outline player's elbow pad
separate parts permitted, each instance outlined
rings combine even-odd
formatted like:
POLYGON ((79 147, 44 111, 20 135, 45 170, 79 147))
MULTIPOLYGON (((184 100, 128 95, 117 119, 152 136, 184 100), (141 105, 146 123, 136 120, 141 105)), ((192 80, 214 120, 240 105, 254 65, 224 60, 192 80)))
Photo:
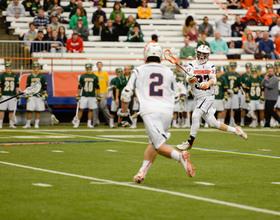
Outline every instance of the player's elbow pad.
POLYGON ((121 100, 125 102, 129 102, 131 101, 131 97, 133 94, 133 92, 130 88, 126 87, 125 87, 122 92, 121 95, 121 100))

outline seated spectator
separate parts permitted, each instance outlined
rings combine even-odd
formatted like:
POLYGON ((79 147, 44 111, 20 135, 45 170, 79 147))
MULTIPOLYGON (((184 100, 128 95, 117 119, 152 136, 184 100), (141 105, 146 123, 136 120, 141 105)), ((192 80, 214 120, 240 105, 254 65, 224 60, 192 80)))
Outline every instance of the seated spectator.
POLYGON ((210 44, 206 41, 207 35, 206 33, 203 33, 202 32, 200 41, 198 41, 197 45, 197 49, 200 45, 205 45, 209 47, 210 49, 210 44))
POLYGON ((79 37, 82 38, 83 41, 88 41, 89 31, 88 27, 84 26, 83 23, 83 19, 79 18, 81 19, 78 19, 77 26, 76 25, 73 29, 74 32, 77 32, 79 37))
POLYGON ((235 18, 235 23, 232 25, 231 26, 232 37, 241 37, 243 34, 245 27, 246 29, 246 24, 241 21, 241 19, 240 15, 236 15, 235 18))
POLYGON ((83 17, 83 16, 87 17, 87 13, 85 9, 84 7, 83 9, 83 2, 80 0, 77 2, 77 5, 73 7, 73 8, 70 13, 69 18, 70 18, 76 13, 76 9, 78 8, 81 9, 81 15, 79 16, 83 17))
POLYGON ((83 50, 83 41, 79 36, 78 38, 78 33, 74 32, 73 31, 72 37, 68 39, 66 43, 67 51, 69 53, 81 53, 85 52, 83 50))
MULTIPOLYGON (((30 13, 32 6, 32 5, 34 1, 32 0, 26 0, 22 1, 22 3, 23 7, 24 5, 25 11, 29 11, 30 13)), ((0 10, 4 11, 5 10, 7 9, 7 1, 5 0, 0 0, 0 10)))
POLYGON ((104 19, 103 15, 98 15, 93 27, 93 35, 97 36, 101 36, 102 29, 106 28, 105 27, 104 19))
POLYGON ((47 52, 47 46, 43 40, 43 30, 38 30, 37 37, 32 41, 30 49, 31 55, 34 52, 47 52))
POLYGON ((275 51, 278 55, 279 57, 280 55, 280 33, 279 31, 276 35, 274 42, 276 49, 275 47, 275 51))
POLYGON ((280 32, 280 18, 277 19, 277 24, 273 27, 272 28, 270 32, 270 36, 274 39, 274 38, 278 32, 279 30, 280 32))
POLYGON ((274 15, 272 17, 272 23, 269 27, 269 30, 268 31, 270 32, 272 28, 273 27, 277 24, 277 20, 278 16, 274 15))
POLYGON ((214 40, 210 42, 210 45, 211 53, 216 54, 227 54, 228 52, 228 47, 227 43, 223 40, 222 41, 221 36, 218 30, 217 32, 216 30, 215 34, 215 38, 214 40))
POLYGON ((127 18, 125 24, 126 32, 127 34, 129 30, 130 30, 137 24, 139 27, 140 29, 140 26, 136 21, 132 15, 129 15, 127 18))
POLYGON ((180 9, 181 8, 187 9, 189 7, 189 3, 188 0, 175 0, 175 1, 180 9))
POLYGON ((212 37, 214 34, 213 27, 212 25, 208 23, 208 18, 206 15, 203 19, 203 23, 199 25, 199 26, 198 30, 200 34, 205 33, 208 35, 206 36, 212 37))
POLYGON ((37 36, 35 24, 32 22, 30 23, 29 24, 29 31, 26 33, 25 34, 23 40, 25 41, 24 45, 25 43, 24 51, 25 57, 29 57, 29 53, 31 44, 31 40, 32 42, 37 36))
POLYGON ((191 42, 198 42, 198 40, 200 36, 200 34, 197 29, 197 25, 196 22, 192 22, 191 25, 191 29, 187 32, 187 36, 191 42))
MULTIPOLYGON (((279 57, 277 53, 275 53, 274 49, 274 45, 272 40, 269 39, 269 34, 268 32, 264 32, 263 35, 263 39, 259 41, 259 53, 264 57, 262 58, 273 59, 279 59, 279 57)), ((259 58, 261 58, 260 56, 259 58)))
POLYGON ((186 35, 187 33, 191 28, 191 22, 194 22, 194 20, 192 16, 188 16, 185 21, 185 25, 184 23, 182 32, 184 37, 188 36, 186 35))
POLYGON ((121 6, 119 2, 115 2, 113 8, 113 10, 110 15, 110 19, 114 21, 115 21, 116 14, 121 14, 123 24, 124 22, 125 24, 125 17, 124 12, 121 11, 121 6))
POLYGON ((76 14, 73 15, 70 19, 70 24, 69 22, 70 29, 74 29, 72 28, 75 27, 77 24, 78 19, 80 19, 81 18, 84 22, 84 24, 87 28, 88 26, 87 18, 86 16, 82 16, 82 9, 78 8, 76 10, 76 14))
MULTIPOLYGON (((26 16, 25 15, 25 10, 24 6, 20 3, 19 4, 19 0, 13 0, 13 2, 9 4, 9 6, 7 8, 7 17, 14 17, 18 19, 18 18, 26 16)), ((10 34, 9 33, 10 22, 6 22, 6 34, 10 34)))
POLYGON ((74 0, 70 0, 69 5, 68 5, 64 7, 63 6, 63 11, 66 12, 71 12, 76 5, 77 7, 76 1, 74 0))
POLYGON ((43 8, 41 4, 40 5, 40 0, 34 0, 34 2, 33 2, 30 10, 30 14, 33 18, 34 17, 38 14, 38 10, 42 8, 43 8))
POLYGON ((251 6, 248 10, 245 17, 242 18, 242 22, 246 23, 247 27, 249 25, 256 25, 260 22, 261 17, 265 14, 265 11, 264 7, 259 4, 258 0, 255 0, 254 5, 251 6))
POLYGON ((62 24, 69 24, 69 21, 66 19, 62 17, 62 9, 59 5, 56 9, 55 13, 53 14, 56 15, 58 18, 58 22, 62 24))
POLYGON ((61 42, 61 44, 57 43, 51 43, 50 46, 50 52, 53 53, 64 53, 66 52, 66 48, 63 45, 63 41, 58 35, 58 34, 57 30, 53 30, 52 32, 52 36, 51 41, 56 41, 61 42))
POLYGON ((272 25, 273 21, 272 18, 276 16, 278 18, 280 18, 280 16, 278 14, 274 13, 272 8, 267 8, 267 13, 266 13, 260 18, 260 22, 266 26, 268 26, 272 25))
POLYGON ((50 27, 51 25, 52 30, 54 30, 58 31, 58 29, 61 25, 59 22, 58 16, 57 15, 53 15, 51 18, 51 22, 50 27))
POLYGON ((101 40, 104 41, 119 41, 119 37, 117 32, 113 27, 113 21, 110 19, 108 19, 106 23, 106 25, 104 29, 102 29, 101 36, 101 40))
POLYGON ((133 28, 132 29, 128 31, 127 38, 127 40, 125 41, 130 42, 144 42, 143 38, 144 36, 141 30, 140 29, 138 24, 135 24, 133 28))
POLYGON ((245 52, 247 54, 254 54, 256 53, 258 49, 258 45, 254 40, 253 35, 250 33, 249 35, 248 33, 247 40, 243 42, 244 53, 245 52))
POLYGON ((265 8, 273 8, 273 1, 275 0, 259 0, 260 5, 265 8))
POLYGON ((34 21, 35 25, 38 30, 43 30, 49 25, 50 21, 49 22, 49 17, 44 15, 44 11, 43 9, 39 9, 38 12, 39 13, 35 16, 34 21))
POLYGON ((227 8, 230 9, 239 9, 241 7, 240 0, 227 0, 227 8))
POLYGON ((249 9, 254 3, 254 0, 240 0, 241 6, 241 8, 249 9))
POLYGON ((160 9, 162 13, 162 19, 175 19, 175 13, 179 13, 180 12, 179 9, 178 5, 172 0, 167 0, 165 1, 161 4, 160 9))
POLYGON ((151 19, 152 15, 151 8, 149 7, 148 6, 147 0, 142 0, 141 6, 138 7, 138 11, 137 15, 138 19, 151 19))
POLYGON ((52 27, 51 26, 47 26, 46 31, 46 33, 43 38, 44 41, 50 41, 52 37, 52 27))
POLYGON ((58 35, 61 39, 63 43, 63 46, 65 46, 67 41, 67 35, 66 37, 65 27, 64 26, 60 26, 59 28, 58 35))
POLYGON ((104 22, 105 22, 107 21, 106 14, 102 9, 102 3, 98 3, 97 6, 97 10, 93 13, 92 20, 92 24, 95 24, 95 22, 99 15, 102 15, 103 17, 104 22))
POLYGON ((136 8, 141 5, 141 0, 122 0, 121 3, 122 7, 125 8, 136 8))
MULTIPOLYGON (((249 34, 253 34, 252 33, 251 29, 247 27, 246 29, 245 27, 242 37, 242 43, 246 41, 249 34)), ((253 41, 255 41, 254 38, 253 41)))
POLYGON ((222 18, 217 19, 215 23, 216 25, 216 31, 218 31, 222 37, 230 37, 231 35, 231 28, 229 24, 227 23, 228 19, 228 16, 227 15, 223 15, 222 18))
POLYGON ((180 57, 178 58, 183 59, 192 59, 196 57, 196 55, 195 48, 190 46, 189 45, 189 39, 186 37, 184 40, 185 46, 180 49, 180 57))
POLYGON ((156 8, 160 8, 161 4, 162 4, 162 0, 158 0, 156 1, 157 5, 156 8))
POLYGON ((262 32, 258 30, 257 32, 256 30, 256 34, 255 41, 257 44, 262 38, 262 32))
POLYGON ((49 6, 48 10, 48 14, 51 16, 55 14, 57 7, 60 7, 60 0, 53 0, 53 3, 49 6))
POLYGON ((122 19, 120 14, 117 14, 115 18, 115 23, 114 21, 113 26, 116 30, 119 36, 127 36, 128 31, 124 24, 123 25, 122 19))

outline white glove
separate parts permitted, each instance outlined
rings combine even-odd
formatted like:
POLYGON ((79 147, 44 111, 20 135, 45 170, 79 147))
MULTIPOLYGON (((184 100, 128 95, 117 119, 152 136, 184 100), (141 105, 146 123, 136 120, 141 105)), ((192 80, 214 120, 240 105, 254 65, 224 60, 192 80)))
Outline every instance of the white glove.
POLYGON ((191 73, 189 73, 188 77, 188 81, 191 83, 193 83, 197 81, 195 74, 191 73))

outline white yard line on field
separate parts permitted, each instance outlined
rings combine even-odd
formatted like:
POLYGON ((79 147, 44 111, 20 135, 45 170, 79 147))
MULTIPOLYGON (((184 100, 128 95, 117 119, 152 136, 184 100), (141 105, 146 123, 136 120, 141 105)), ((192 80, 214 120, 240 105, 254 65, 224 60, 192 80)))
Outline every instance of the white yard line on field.
POLYGON ((52 185, 43 183, 33 183, 32 185, 36 186, 45 187, 52 187, 52 185))
POLYGON ((250 206, 233 203, 220 200, 212 199, 199 196, 196 196, 188 194, 172 191, 154 188, 152 187, 142 186, 138 184, 132 184, 121 182, 103 179, 92 177, 81 175, 74 174, 63 172, 45 169, 28 166, 23 165, 19 164, 11 163, 3 161, 0 161, 0 164, 28 169, 44 172, 73 177, 77 178, 103 182, 116 185, 129 187, 136 188, 144 190, 157 192, 187 198, 206 202, 237 208, 251 211, 280 216, 280 212, 266 209, 258 208, 250 206))

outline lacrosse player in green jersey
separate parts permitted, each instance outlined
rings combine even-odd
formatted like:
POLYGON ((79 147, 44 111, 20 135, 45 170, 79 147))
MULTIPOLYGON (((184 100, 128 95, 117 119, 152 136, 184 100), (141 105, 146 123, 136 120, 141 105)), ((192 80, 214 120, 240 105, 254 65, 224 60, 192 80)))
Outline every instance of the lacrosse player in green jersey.
MULTIPOLYGON (((12 67, 12 63, 8 60, 5 64, 5 72, 3 72, 0 76, 0 100, 4 100, 10 97, 19 93, 19 80, 17 74, 13 72, 12 67)), ((17 101, 16 99, 12 99, 8 101, 1 104, 0 105, 0 128, 2 128, 3 124, 4 114, 7 109, 9 112, 9 127, 12 128, 16 128, 12 119, 13 117, 13 113, 16 108, 17 101)), ((19 98, 18 96, 17 99, 19 98)))
POLYGON ((27 112, 26 117, 27 115, 27 120, 25 126, 22 128, 30 128, 31 126, 31 120, 32 112, 35 112, 35 123, 34 128, 39 128, 40 116, 40 112, 44 111, 45 110, 45 106, 44 101, 48 98, 47 89, 47 84, 46 77, 41 73, 40 72, 40 65, 38 61, 34 61, 32 65, 32 73, 28 76, 27 81, 26 87, 30 86, 34 83, 39 81, 41 83, 42 87, 40 91, 32 96, 31 96, 26 95, 25 98, 26 102, 27 100, 26 108, 27 112))
MULTIPOLYGON (((279 90, 279 93, 277 103, 275 105, 276 111, 279 116, 280 114, 280 61, 275 61, 274 65, 275 71, 275 76, 278 78, 279 82, 278 86, 279 90)), ((271 127, 278 127, 279 125, 279 124, 272 116, 271 121, 271 127)))
POLYGON ((98 105, 96 96, 99 96, 99 82, 98 77, 94 74, 92 70, 93 66, 90 62, 85 64, 86 73, 85 73, 81 75, 79 80, 78 91, 76 97, 77 103, 78 101, 80 105, 78 114, 78 118, 77 122, 76 122, 73 127, 78 129, 80 122, 84 109, 88 109, 88 114, 87 127, 91 128, 95 127, 92 125, 93 109, 98 109, 98 105), (95 93, 95 89, 97 90, 97 94, 95 93))

